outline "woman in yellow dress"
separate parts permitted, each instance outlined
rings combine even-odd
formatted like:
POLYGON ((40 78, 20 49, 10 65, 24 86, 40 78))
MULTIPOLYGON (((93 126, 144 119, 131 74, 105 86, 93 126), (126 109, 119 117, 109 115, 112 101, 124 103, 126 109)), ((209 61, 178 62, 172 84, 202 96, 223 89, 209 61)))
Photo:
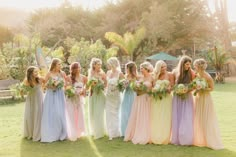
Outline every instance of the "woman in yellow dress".
POLYGON ((172 101, 172 97, 170 93, 171 87, 173 86, 174 82, 173 74, 167 71, 167 66, 165 62, 161 60, 156 63, 154 70, 154 90, 160 91, 164 91, 162 95, 152 97, 151 110, 151 139, 152 143, 157 144, 168 144, 170 141, 171 129, 172 101))

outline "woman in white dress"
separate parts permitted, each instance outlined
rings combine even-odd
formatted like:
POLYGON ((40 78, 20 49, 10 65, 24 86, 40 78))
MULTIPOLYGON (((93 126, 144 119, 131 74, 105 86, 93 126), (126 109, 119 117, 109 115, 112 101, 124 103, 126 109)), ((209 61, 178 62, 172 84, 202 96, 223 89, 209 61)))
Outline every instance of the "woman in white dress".
POLYGON ((119 62, 117 58, 115 57, 110 57, 107 62, 109 70, 107 73, 107 81, 106 100, 106 106, 105 104, 106 112, 106 118, 107 130, 109 138, 109 140, 112 140, 112 138, 118 137, 120 136, 119 127, 119 111, 121 100, 120 92, 117 87, 119 78, 124 78, 124 77, 121 71, 119 62))

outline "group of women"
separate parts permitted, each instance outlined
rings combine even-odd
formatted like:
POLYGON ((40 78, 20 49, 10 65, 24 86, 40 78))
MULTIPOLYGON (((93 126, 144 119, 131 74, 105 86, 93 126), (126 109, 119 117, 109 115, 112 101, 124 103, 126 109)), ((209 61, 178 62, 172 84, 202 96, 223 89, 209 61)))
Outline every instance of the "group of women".
POLYGON ((28 67, 27 74, 24 84, 32 88, 28 94, 26 100, 24 124, 24 137, 31 138, 35 141, 50 142, 68 139, 74 141, 84 135, 91 135, 95 140, 103 137, 107 134, 110 140, 119 137, 124 137, 124 141, 131 141, 135 144, 167 144, 205 146, 214 149, 223 149, 213 103, 210 93, 213 89, 214 85, 213 80, 209 74, 205 71, 207 64, 204 59, 196 59, 193 64, 195 71, 191 69, 192 59, 187 56, 182 56, 177 67, 172 72, 168 72, 166 62, 159 60, 153 68, 152 63, 146 62, 140 63, 140 73, 137 72, 137 68, 135 63, 130 61, 125 66, 125 74, 122 73, 120 66, 119 61, 116 57, 112 57, 107 60, 107 66, 108 70, 106 73, 101 69, 102 64, 101 60, 97 58, 92 58, 88 72, 88 77, 81 74, 79 62, 72 63, 70 67, 70 74, 67 76, 61 69, 61 61, 58 59, 53 59, 48 73, 45 78, 39 78, 37 67, 28 67), (188 89, 185 98, 173 93, 174 86, 181 84, 190 84, 197 77, 206 80, 208 86, 204 91, 198 92, 194 97, 192 93, 194 89, 188 89), (149 94, 157 83, 164 81, 168 83, 167 94, 161 98, 155 98, 149 94), (146 92, 139 93, 134 90, 131 85, 135 81, 141 81, 145 87, 146 92), (76 97, 70 98, 65 96, 64 91, 69 86, 73 86, 76 90, 76 97), (84 106, 88 104, 88 118, 89 128, 87 133, 85 127, 84 106), (87 87, 89 81, 96 79, 101 84, 100 88, 87 87), (122 93, 117 84, 121 79, 126 79, 127 85, 122 93), (43 83, 47 88, 44 95, 42 88, 43 83), (60 82, 63 82, 63 86, 59 88, 60 82), (86 104, 85 97, 89 98, 86 104), (52 79, 54 83, 47 83, 51 81, 52 79))

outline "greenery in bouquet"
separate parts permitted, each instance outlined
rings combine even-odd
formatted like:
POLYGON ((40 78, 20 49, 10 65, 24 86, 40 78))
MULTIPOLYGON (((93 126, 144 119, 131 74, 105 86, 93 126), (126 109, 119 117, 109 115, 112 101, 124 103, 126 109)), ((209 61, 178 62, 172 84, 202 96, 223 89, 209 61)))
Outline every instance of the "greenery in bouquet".
POLYGON ((62 89, 64 87, 64 83, 63 79, 57 79, 49 78, 48 82, 47 83, 47 87, 52 88, 54 92, 55 91, 58 89, 62 89))
POLYGON ((125 79, 119 79, 118 82, 117 87, 120 92, 122 92, 126 89, 129 84, 129 81, 125 79))
POLYGON ((100 80, 95 78, 92 78, 87 82, 86 87, 88 89, 92 92, 94 91, 97 92, 101 92, 99 91, 104 90, 105 86, 104 87, 104 82, 100 80))
POLYGON ((131 82, 130 87, 138 94, 136 95, 141 95, 148 92, 147 88, 143 82, 141 81, 135 81, 131 82))
POLYGON ((188 90, 188 86, 183 84, 178 84, 174 86, 174 94, 177 95, 183 99, 186 99, 188 90))
POLYGON ((26 85, 23 83, 18 83, 15 85, 11 86, 11 90, 14 91, 15 95, 17 96, 21 96, 22 97, 32 91, 33 87, 26 85))
POLYGON ((65 94, 68 98, 72 98, 76 96, 76 88, 72 86, 67 86, 65 90, 65 94))
POLYGON ((168 80, 157 80, 155 85, 152 89, 151 94, 155 99, 159 98, 160 100, 167 95, 168 92, 168 88, 170 83, 168 80))
POLYGON ((190 88, 194 89, 194 94, 193 94, 195 97, 198 92, 202 92, 206 90, 208 88, 208 84, 206 80, 203 78, 196 77, 191 83, 190 86, 190 88))

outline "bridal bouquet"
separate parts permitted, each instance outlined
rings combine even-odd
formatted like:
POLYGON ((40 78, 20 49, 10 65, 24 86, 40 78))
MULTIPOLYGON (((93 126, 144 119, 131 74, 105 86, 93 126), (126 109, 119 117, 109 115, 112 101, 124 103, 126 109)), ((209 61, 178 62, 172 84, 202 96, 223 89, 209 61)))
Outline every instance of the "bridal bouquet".
POLYGON ((19 83, 13 86, 11 86, 11 89, 15 92, 16 96, 21 96, 22 97, 30 92, 32 92, 30 91, 34 88, 33 87, 25 85, 24 83, 19 83))
POLYGON ((104 82, 101 80, 96 78, 91 78, 88 82, 87 81, 86 88, 92 91, 94 91, 98 93, 99 92, 102 90, 104 90, 105 86, 104 87, 104 82))
POLYGON ((122 92, 128 87, 129 83, 129 81, 125 79, 119 79, 118 81, 117 88, 118 88, 120 92, 122 92))
POLYGON ((58 89, 62 89, 64 86, 64 82, 62 78, 54 79, 56 78, 49 78, 49 79, 47 83, 47 87, 52 88, 54 92, 55 91, 58 89))
POLYGON ((177 84, 174 88, 174 94, 179 96, 183 99, 185 99, 187 95, 188 90, 188 86, 186 86, 183 84, 177 84))
POLYGON ((74 98, 72 97, 76 96, 76 88, 72 86, 67 86, 65 90, 65 95, 69 98, 74 98))
POLYGON ((197 77, 198 78, 196 78, 192 81, 191 86, 194 90, 195 88, 194 95, 195 97, 198 92, 200 92, 205 91, 208 87, 208 85, 205 79, 197 77))
POLYGON ((165 97, 168 92, 168 88, 170 83, 168 80, 157 80, 155 85, 152 89, 151 94, 155 99, 159 98, 160 100, 164 97, 165 97))
POLYGON ((136 95, 141 95, 145 93, 147 93, 147 88, 144 83, 145 82, 139 81, 135 81, 130 83, 132 84, 130 85, 133 90, 138 94, 136 95))

